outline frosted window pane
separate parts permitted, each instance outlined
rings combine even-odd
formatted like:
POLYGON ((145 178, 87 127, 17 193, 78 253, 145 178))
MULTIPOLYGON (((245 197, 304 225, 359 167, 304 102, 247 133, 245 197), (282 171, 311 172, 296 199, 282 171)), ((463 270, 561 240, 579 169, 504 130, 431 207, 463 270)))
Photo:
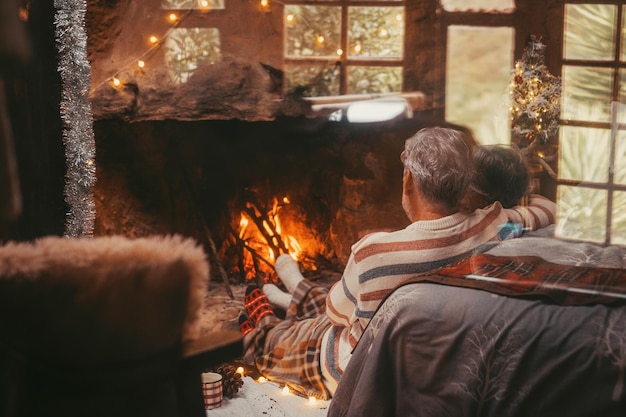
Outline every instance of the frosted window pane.
POLYGON ((337 56, 337 52, 340 48, 341 14, 341 7, 327 6, 309 6, 289 5, 284 8, 285 36, 285 52, 288 57, 325 56, 337 56))
MULTIPOLYGON (((621 34, 622 32, 621 41, 621 58, 620 56, 621 61, 625 61, 626 59, 626 20, 622 18, 622 29, 621 34)), ((622 15, 623 17, 626 13, 626 6, 623 6, 622 11, 622 15)))
POLYGON ((558 223, 556 229, 556 236, 598 242, 604 242, 606 235, 606 220, 607 194, 607 190, 599 190, 581 187, 559 186, 557 191, 558 223))
POLYGON ((626 243, 626 192, 616 192, 613 194, 612 231, 611 243, 625 245, 626 243))
POLYGON ((224 0, 162 0, 162 8, 167 9, 224 9, 224 0))
POLYGON ((309 97, 335 95, 339 95, 339 71, 337 67, 324 65, 286 65, 285 69, 286 87, 289 92, 297 91, 304 96, 309 97))
POLYGON ((508 11, 514 9, 514 0, 441 0, 441 3, 445 10, 450 11, 459 11, 482 10, 489 10, 508 11))
POLYGON ((562 74, 562 87, 563 105, 562 110, 563 118, 576 120, 589 121, 610 122, 610 111, 612 84, 612 70, 607 68, 601 68, 570 66, 564 66, 562 74))
POLYGON ((561 129, 559 159, 559 177, 565 179, 572 179, 596 182, 604 182, 608 181, 610 143, 610 130, 606 129, 587 128, 566 126, 562 126, 561 129))
POLYGON ((510 132, 509 115, 510 97, 508 91, 513 63, 513 45, 514 31, 510 28, 492 28, 484 27, 450 26, 448 32, 446 96, 446 120, 469 127, 479 142, 485 144, 510 144, 510 132), (498 40, 484 43, 483 39, 498 40))
POLYGON ((394 57, 401 58, 403 54, 404 24, 404 9, 399 7, 350 7, 348 14, 349 18, 348 27, 349 57, 394 57))
POLYGON ((173 80, 177 83, 183 83, 187 82, 194 72, 200 65, 207 64, 211 64, 221 59, 220 38, 219 30, 215 28, 193 28, 189 29, 173 29, 172 33, 165 41, 164 46, 166 62, 173 80))
POLYGON ((589 4, 582 4, 578 5, 566 4, 565 9, 564 40, 564 58, 569 59, 602 60, 612 60, 615 49, 614 38, 617 7, 613 5, 589 4))
MULTIPOLYGON (((626 132, 622 131, 618 131, 616 139, 615 162, 615 173, 614 177, 615 183, 620 184, 626 185, 626 132)), ((622 210, 626 213, 626 206, 622 206, 622 210)))
POLYGON ((352 66, 348 68, 348 93, 351 94, 381 93, 400 92, 402 87, 402 67, 366 67, 352 66))

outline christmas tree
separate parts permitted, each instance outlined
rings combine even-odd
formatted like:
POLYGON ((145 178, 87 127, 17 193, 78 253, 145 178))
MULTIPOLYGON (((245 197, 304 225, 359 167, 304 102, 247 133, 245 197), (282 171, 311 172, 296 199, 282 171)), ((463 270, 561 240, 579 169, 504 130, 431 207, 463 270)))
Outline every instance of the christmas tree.
POLYGON ((512 142, 521 149, 532 148, 527 150, 533 153, 551 142, 558 132, 560 116, 561 92, 561 78, 552 75, 544 64, 546 46, 540 40, 531 35, 531 40, 522 55, 522 59, 516 62, 512 75, 511 90, 512 103, 510 109, 512 129, 512 142))

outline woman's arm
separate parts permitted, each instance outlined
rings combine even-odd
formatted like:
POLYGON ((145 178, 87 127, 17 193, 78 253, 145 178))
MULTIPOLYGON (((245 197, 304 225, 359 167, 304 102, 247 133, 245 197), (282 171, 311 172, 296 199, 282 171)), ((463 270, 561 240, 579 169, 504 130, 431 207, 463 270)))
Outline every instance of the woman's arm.
POLYGON ((545 197, 537 194, 532 194, 529 199, 528 206, 519 206, 509 209, 504 209, 504 211, 511 222, 522 225, 524 231, 532 231, 554 224, 556 220, 556 204, 552 201, 545 197))

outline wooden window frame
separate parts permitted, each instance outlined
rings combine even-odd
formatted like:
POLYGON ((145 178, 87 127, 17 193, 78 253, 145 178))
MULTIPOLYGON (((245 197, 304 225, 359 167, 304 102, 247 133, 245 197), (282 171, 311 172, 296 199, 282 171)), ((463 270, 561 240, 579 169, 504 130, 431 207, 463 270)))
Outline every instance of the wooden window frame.
POLYGON ((407 26, 406 0, 319 0, 315 1, 295 0, 285 0, 283 3, 285 7, 293 5, 310 6, 316 6, 341 7, 341 33, 340 46, 344 53, 340 56, 333 56, 332 61, 330 56, 310 57, 295 57, 284 55, 284 65, 328 64, 330 61, 339 63, 340 82, 339 89, 339 95, 348 95, 348 68, 352 66, 391 67, 402 67, 402 85, 401 92, 405 91, 405 74, 407 51, 407 34, 406 30, 407 26), (405 29, 403 43, 403 55, 399 58, 350 58, 348 52, 348 8, 353 7, 384 7, 382 6, 403 8, 405 19, 404 25, 405 29))

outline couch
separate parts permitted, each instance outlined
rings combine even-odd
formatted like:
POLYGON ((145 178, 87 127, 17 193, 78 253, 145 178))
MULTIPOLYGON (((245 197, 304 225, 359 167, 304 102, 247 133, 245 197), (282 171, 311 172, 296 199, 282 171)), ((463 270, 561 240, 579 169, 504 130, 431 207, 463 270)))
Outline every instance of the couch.
POLYGON ((532 236, 502 243, 459 263, 413 279, 393 292, 379 308, 356 347, 330 405, 328 416, 402 416, 455 417, 460 416, 527 417, 567 416, 572 417, 622 417, 626 415, 626 269, 626 249, 617 247, 603 247, 588 243, 564 241, 550 236, 532 236))
POLYGON ((9 242, 0 247, 0 415, 7 417, 40 416, 204 416, 200 377, 203 370, 241 355, 242 344, 239 332, 222 331, 200 334, 199 316, 204 304, 209 276, 209 265, 203 250, 194 240, 176 236, 157 236, 133 239, 118 236, 87 238, 44 237, 33 242, 9 242))

